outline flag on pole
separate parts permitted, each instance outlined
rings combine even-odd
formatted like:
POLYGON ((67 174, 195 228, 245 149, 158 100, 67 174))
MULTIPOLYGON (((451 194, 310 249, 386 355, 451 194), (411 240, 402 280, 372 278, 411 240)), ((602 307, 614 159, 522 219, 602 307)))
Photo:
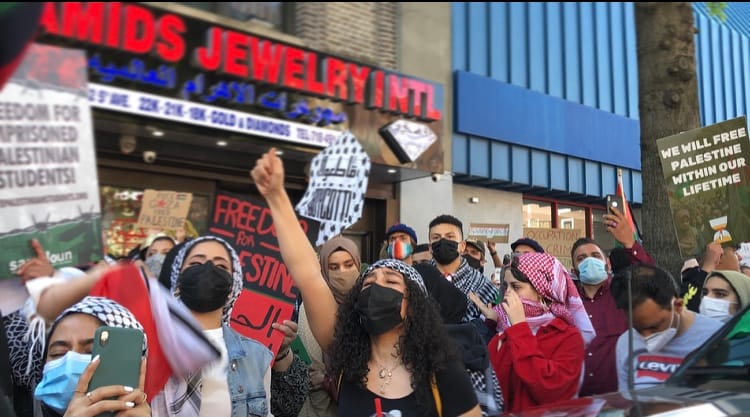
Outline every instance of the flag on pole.
MULTIPOLYGON (((632 229, 634 234, 634 238, 636 242, 640 242, 641 240, 640 234, 638 226, 633 217, 630 208, 629 203, 626 197, 622 177, 622 169, 618 168, 617 171, 617 182, 616 195, 621 197, 624 203, 623 210, 622 208, 623 214, 626 218, 632 229)), ((616 242, 617 246, 621 246, 620 242, 616 242)))

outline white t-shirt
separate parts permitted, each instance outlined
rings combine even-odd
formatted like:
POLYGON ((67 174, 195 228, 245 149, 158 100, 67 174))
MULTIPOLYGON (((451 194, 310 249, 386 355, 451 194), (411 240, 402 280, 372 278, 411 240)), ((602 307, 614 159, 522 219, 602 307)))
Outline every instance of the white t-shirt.
MULTIPOLYGON (((674 337, 662 350, 652 353, 647 351, 644 339, 637 331, 633 330, 633 349, 634 355, 633 368, 635 372, 634 379, 634 389, 638 390, 658 385, 666 381, 677 369, 688 354, 699 347, 722 326, 722 322, 694 312, 695 318, 693 324, 681 334, 674 337)), ((628 368, 627 364, 628 348, 628 330, 618 337, 616 348, 616 360, 618 376, 618 390, 623 391, 628 391, 628 368)))
POLYGON ((231 400, 227 381, 228 363, 226 346, 223 337, 222 328, 203 330, 204 335, 213 342, 214 346, 220 351, 221 357, 205 366, 202 370, 201 404, 199 417, 206 417, 227 416, 231 416, 231 400))

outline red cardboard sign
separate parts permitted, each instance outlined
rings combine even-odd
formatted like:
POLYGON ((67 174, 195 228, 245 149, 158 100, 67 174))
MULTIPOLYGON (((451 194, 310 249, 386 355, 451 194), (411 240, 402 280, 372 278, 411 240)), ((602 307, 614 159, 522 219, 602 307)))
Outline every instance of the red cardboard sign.
MULTIPOLYGON (((243 271, 244 288, 232 311, 231 326, 240 333, 264 344, 274 352, 278 351, 283 337, 282 333, 271 328, 272 323, 279 323, 292 317, 298 291, 285 265, 282 261, 270 211, 265 202, 250 196, 219 192, 214 201, 213 212, 209 226, 209 233, 222 237, 230 243, 238 253, 243 271)), ((317 235, 318 223, 307 219, 300 219, 300 223, 310 239, 317 235)))

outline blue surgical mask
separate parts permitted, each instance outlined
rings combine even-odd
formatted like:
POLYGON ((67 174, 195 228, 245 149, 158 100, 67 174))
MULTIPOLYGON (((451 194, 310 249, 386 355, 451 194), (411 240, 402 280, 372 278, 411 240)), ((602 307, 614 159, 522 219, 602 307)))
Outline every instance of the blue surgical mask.
POLYGON ((587 257, 577 266, 579 280, 584 284, 591 285, 596 285, 601 283, 607 279, 608 275, 605 262, 603 260, 593 257, 587 257))
POLYGON ((42 379, 36 387, 34 394, 35 398, 39 400, 57 412, 62 415, 66 412, 67 408, 77 386, 80 377, 91 360, 91 354, 82 354, 72 351, 68 351, 64 356, 46 363, 43 370, 43 375, 42 379))

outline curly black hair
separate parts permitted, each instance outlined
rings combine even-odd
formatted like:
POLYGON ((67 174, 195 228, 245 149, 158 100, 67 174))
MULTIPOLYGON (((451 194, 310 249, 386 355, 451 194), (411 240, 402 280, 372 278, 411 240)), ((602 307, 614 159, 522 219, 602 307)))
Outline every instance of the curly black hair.
MULTIPOLYGON (((437 415, 431 390, 430 379, 435 372, 444 370, 449 361, 461 361, 455 350, 454 343, 448 335, 442 322, 438 307, 434 300, 426 296, 418 284, 411 280, 405 279, 408 307, 403 331, 398 343, 397 349, 405 367, 412 375, 411 386, 414 391, 420 411, 419 415, 437 415)), ((359 279, 349 293, 344 303, 339 306, 332 349, 332 360, 330 364, 331 375, 339 376, 343 374, 343 380, 356 385, 366 390, 368 367, 371 351, 370 336, 363 327, 359 314, 354 308, 363 285, 363 280, 359 279)))

